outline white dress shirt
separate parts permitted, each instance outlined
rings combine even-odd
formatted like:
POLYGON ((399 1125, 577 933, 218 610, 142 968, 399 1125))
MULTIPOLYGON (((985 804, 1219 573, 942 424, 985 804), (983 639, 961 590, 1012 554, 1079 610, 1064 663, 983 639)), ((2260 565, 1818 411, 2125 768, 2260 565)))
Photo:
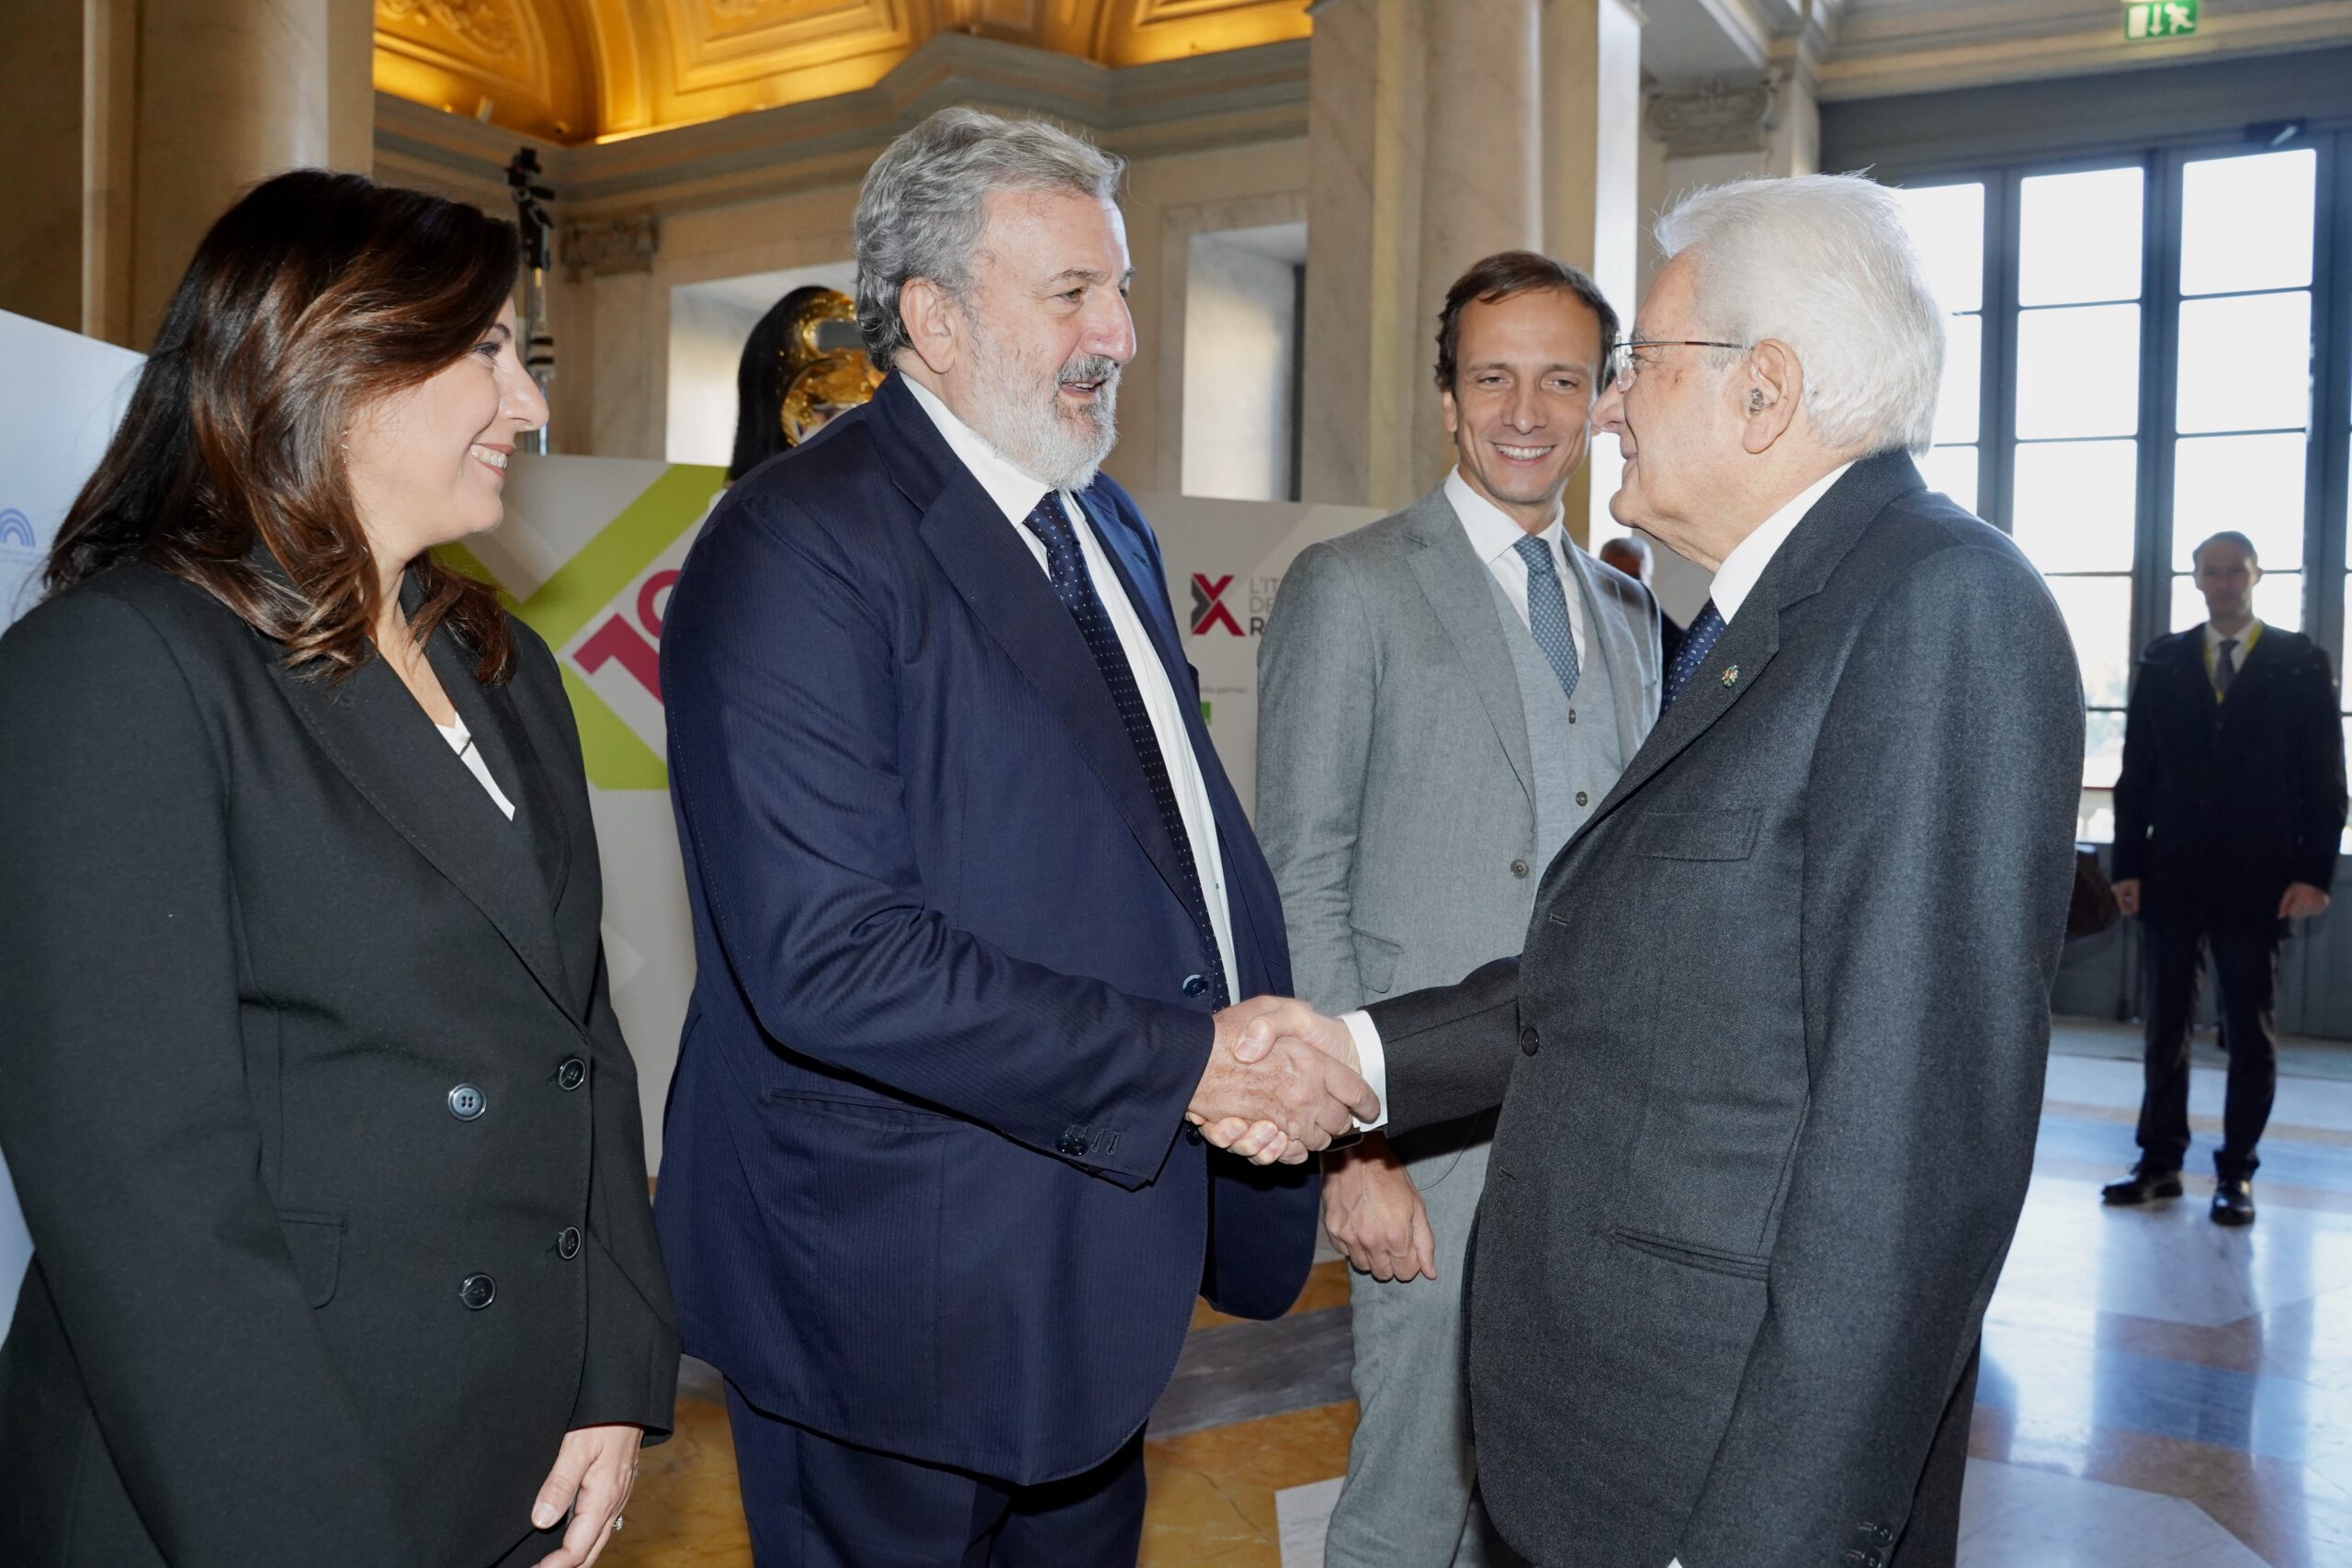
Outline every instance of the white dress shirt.
POLYGON ((1808 513, 1852 466, 1849 462, 1838 467, 1792 500, 1737 544, 1724 558, 1713 578, 1710 597, 1728 627, 1779 549, 1808 513))
MULTIPOLYGON (((1806 514, 1851 467, 1850 462, 1833 469, 1776 512, 1727 554, 1714 576, 1710 597, 1728 627, 1774 557, 1806 514)), ((1385 1048, 1368 1012, 1357 1010, 1341 1016, 1355 1045, 1361 1074, 1382 1105, 1379 1118, 1363 1127, 1369 1132, 1385 1125, 1387 1118, 1385 1048)), ((1468 527, 1467 513, 1454 493, 1455 479, 1448 479, 1448 494, 1468 527)), ((1525 615, 1524 565, 1522 561, 1517 604, 1525 615)))
POLYGON ((515 807, 496 783, 461 716, 457 716, 451 725, 444 726, 435 723, 435 728, 485 790, 492 801, 510 821, 515 817, 515 807))
MULTIPOLYGON (((1456 467, 1444 481, 1444 493, 1474 549, 1503 591, 1523 624, 1531 626, 1528 600, 1528 565, 1516 545, 1530 536, 1518 522, 1470 486, 1456 467)), ((1579 664, 1586 660, 1589 644, 1582 594, 1574 588, 1565 556, 1565 532, 1562 511, 1556 507, 1550 524, 1534 536, 1544 542, 1562 586, 1572 638, 1579 664)))
MULTIPOLYGON (((1083 507, 1065 490, 1059 499, 1080 547, 1086 569, 1136 679, 1165 765, 1193 855, 1232 1000, 1240 1001, 1229 903, 1216 823, 1199 761, 1192 748, 1184 713, 1167 670, 1109 560, 1083 507)), ((951 412, 941 399, 910 376, 904 382, 953 451, 999 508, 1015 535, 1050 580, 1050 564, 1046 545, 1024 522, 1050 487, 1023 472, 951 412)))

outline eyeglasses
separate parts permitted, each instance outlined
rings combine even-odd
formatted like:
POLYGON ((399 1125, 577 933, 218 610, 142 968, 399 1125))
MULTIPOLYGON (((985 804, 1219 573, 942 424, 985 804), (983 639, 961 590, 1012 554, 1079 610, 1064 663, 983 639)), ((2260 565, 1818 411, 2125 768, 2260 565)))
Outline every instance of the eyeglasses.
POLYGON ((1672 346, 1702 346, 1746 351, 1751 344, 1709 340, 1666 340, 1629 339, 1616 344, 1611 354, 1604 385, 1612 387, 1621 392, 1632 387, 1642 362, 1635 357, 1634 351, 1672 346))

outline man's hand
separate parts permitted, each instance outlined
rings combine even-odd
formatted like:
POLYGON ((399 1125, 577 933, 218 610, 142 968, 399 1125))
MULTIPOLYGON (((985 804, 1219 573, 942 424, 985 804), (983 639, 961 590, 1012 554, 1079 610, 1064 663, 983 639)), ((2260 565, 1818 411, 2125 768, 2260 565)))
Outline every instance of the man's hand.
POLYGON ((1323 1215, 1326 1232, 1356 1269, 1384 1281, 1408 1281, 1419 1277, 1437 1278, 1434 1240, 1420 1194, 1402 1164, 1390 1150, 1385 1139, 1375 1132, 1354 1148, 1327 1154, 1324 1162, 1323 1215))
POLYGON ((1301 1002, 1261 997, 1224 1010, 1216 1016, 1216 1033, 1209 1063, 1186 1115, 1213 1142, 1261 1164, 1301 1162, 1356 1123, 1378 1117, 1379 1104, 1355 1069, 1353 1048, 1344 1025, 1322 1017, 1301 1002), (1335 1030, 1343 1047, 1333 1052, 1329 1043, 1335 1030))
POLYGON ((2278 919, 2288 919, 2324 914, 2330 906, 2331 897, 2327 892, 2312 885, 2298 882, 2290 885, 2282 897, 2278 912, 2278 919))
POLYGON ((572 1518, 560 1549, 541 1559, 536 1568, 584 1568, 594 1562, 621 1524, 621 1515, 633 1488, 643 1430, 634 1424, 590 1426, 566 1433, 548 1477, 540 1490, 530 1515, 534 1529, 550 1529, 570 1507, 572 1518))
POLYGON ((2120 915, 2134 916, 2141 912, 2142 886, 2139 878, 2130 878, 2114 881, 2112 889, 2120 915))

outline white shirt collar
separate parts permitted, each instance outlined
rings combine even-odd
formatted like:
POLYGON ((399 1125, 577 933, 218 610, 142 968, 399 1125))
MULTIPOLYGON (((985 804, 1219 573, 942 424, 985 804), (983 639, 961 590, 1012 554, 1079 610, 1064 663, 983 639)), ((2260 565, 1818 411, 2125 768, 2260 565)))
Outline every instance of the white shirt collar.
MULTIPOLYGON (((2256 635, 2256 629, 2261 624, 2257 617, 2234 634, 2230 634, 2228 639, 2236 642, 2235 657, 2242 662, 2247 650, 2246 645, 2256 635)), ((2209 621, 2205 626, 2205 647, 2209 659, 2218 658, 2221 644, 2225 637, 2209 621)))
POLYGON ((1011 523, 1021 525, 1052 486, 1025 473, 951 411, 942 399, 913 378, 901 374, 900 378, 954 452, 1011 523))
MULTIPOLYGON (((1513 549, 1520 539, 1531 536, 1518 522, 1477 491, 1464 479, 1458 467, 1450 472, 1444 484, 1444 493, 1482 562, 1490 565, 1513 549)), ((1555 558, 1559 555, 1558 544, 1563 529, 1563 513, 1557 507, 1550 523, 1537 536, 1553 546, 1555 558)))
POLYGON ((1716 610, 1727 626, 1735 617, 1782 544, 1809 512, 1851 467, 1850 461, 1833 469, 1783 506, 1732 549, 1714 574, 1711 595, 1716 610))

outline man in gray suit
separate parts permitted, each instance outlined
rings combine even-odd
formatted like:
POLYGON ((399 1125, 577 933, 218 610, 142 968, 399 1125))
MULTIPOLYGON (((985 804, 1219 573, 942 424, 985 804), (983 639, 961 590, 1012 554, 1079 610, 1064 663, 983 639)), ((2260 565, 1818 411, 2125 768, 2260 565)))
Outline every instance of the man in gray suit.
MULTIPOLYGON (((1259 833, 1282 892, 1295 986, 1303 998, 1331 1012, 1456 978, 1524 932, 1539 872, 1606 795, 1650 728, 1660 682, 1657 611, 1642 587, 1588 556, 1565 531, 1560 495, 1587 456, 1592 407, 1618 319, 1582 271, 1529 252, 1509 252, 1481 260, 1451 288, 1440 318, 1436 375, 1459 463, 1444 482, 1407 510, 1303 553, 1287 573, 1260 649, 1259 833)), ((1332 1568, 1420 1568, 1509 1562, 1473 1500, 1475 1468, 1462 1417, 1462 1261, 1486 1176, 1491 1114, 1385 1140, 1379 1133, 1325 1162, 1324 1223, 1351 1262, 1358 1424, 1325 1550, 1332 1568)))
MULTIPOLYGON (((1453 986, 1378 1001, 1343 1022, 1278 1021, 1363 1065, 1396 1134, 1503 1105, 1471 1263, 1469 1376, 1482 1495, 1506 1540, 1542 1563, 1614 1568, 1947 1568, 1954 1560, 1981 1323, 2017 1224, 2032 1163, 2054 976, 2068 903, 2084 733, 2075 655, 2041 577, 2008 539, 1924 487, 1908 455, 1929 442, 1944 332, 1892 194, 1856 176, 1744 182, 1694 195, 1659 223, 1662 267, 1595 414, 1627 458, 1613 512, 1716 574, 1668 680, 1662 717, 1618 784, 1545 872, 1521 950, 1453 986)), ((1218 1124, 1216 1138, 1261 1156, 1277 1139, 1218 1124)))

